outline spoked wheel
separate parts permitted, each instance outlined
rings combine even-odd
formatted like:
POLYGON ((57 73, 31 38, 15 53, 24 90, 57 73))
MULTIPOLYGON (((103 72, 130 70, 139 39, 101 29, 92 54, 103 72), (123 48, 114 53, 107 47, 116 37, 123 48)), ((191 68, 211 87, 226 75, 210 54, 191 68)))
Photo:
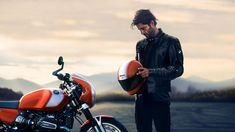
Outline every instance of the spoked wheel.
MULTIPOLYGON (((126 128, 119 122, 113 118, 110 118, 102 117, 101 120, 102 125, 105 130, 105 132, 127 132, 126 128)), ((96 131, 92 126, 90 122, 89 124, 87 124, 81 128, 81 132, 96 132, 96 131)))

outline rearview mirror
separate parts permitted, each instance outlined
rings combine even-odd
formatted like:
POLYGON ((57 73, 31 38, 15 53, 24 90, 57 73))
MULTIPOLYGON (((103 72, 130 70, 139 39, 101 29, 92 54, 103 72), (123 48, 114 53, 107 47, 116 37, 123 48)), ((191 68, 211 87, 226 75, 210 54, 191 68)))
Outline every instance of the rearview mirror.
POLYGON ((63 57, 61 55, 58 60, 58 65, 63 65, 64 64, 63 57))

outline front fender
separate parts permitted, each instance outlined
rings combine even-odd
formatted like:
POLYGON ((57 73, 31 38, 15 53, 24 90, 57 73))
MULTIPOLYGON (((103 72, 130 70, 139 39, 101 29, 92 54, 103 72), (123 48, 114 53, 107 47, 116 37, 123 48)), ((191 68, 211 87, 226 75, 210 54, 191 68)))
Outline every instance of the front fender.
MULTIPOLYGON (((102 118, 115 118, 113 116, 105 115, 98 115, 92 118, 99 120, 97 121, 101 121, 102 118)), ((81 125, 81 129, 85 126, 89 124, 91 121, 92 120, 87 120, 81 125)))
POLYGON ((124 125, 122 124, 114 118, 111 116, 104 115, 100 115, 98 116, 97 116, 93 118, 96 122, 97 123, 96 126, 93 126, 92 122, 90 121, 85 122, 81 127, 81 128, 80 132, 86 132, 92 129, 95 129, 95 131, 100 132, 111 131, 109 130, 113 131, 114 130, 120 132, 128 132, 124 125))

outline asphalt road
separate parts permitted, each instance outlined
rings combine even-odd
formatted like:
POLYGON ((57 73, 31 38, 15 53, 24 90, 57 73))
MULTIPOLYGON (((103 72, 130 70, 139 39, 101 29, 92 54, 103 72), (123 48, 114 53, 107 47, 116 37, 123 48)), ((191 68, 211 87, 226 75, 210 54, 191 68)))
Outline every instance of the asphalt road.
MULTIPOLYGON (((171 110, 172 126, 171 131, 174 132, 235 132, 235 103, 171 103, 171 110)), ((128 131, 132 132, 136 132, 135 124, 134 119, 134 103, 101 103, 103 104, 98 104, 94 106, 91 110, 94 115, 109 115, 113 116, 122 123, 124 124, 128 131)), ((79 130, 79 126, 75 124, 75 129, 73 129, 74 132, 79 130)))

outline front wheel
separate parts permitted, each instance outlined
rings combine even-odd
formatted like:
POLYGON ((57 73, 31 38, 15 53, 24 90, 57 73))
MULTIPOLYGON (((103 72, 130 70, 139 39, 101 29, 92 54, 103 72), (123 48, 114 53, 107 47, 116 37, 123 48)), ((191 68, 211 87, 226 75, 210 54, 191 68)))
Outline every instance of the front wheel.
MULTIPOLYGON (((95 117, 99 123, 100 121, 102 125, 105 130, 105 132, 127 132, 126 128, 118 121, 116 119, 109 117, 102 117, 98 116, 100 117, 95 117)), ((95 128, 93 128, 91 123, 88 123, 86 124, 81 127, 81 131, 79 132, 95 132, 97 131, 93 129, 95 128)))

